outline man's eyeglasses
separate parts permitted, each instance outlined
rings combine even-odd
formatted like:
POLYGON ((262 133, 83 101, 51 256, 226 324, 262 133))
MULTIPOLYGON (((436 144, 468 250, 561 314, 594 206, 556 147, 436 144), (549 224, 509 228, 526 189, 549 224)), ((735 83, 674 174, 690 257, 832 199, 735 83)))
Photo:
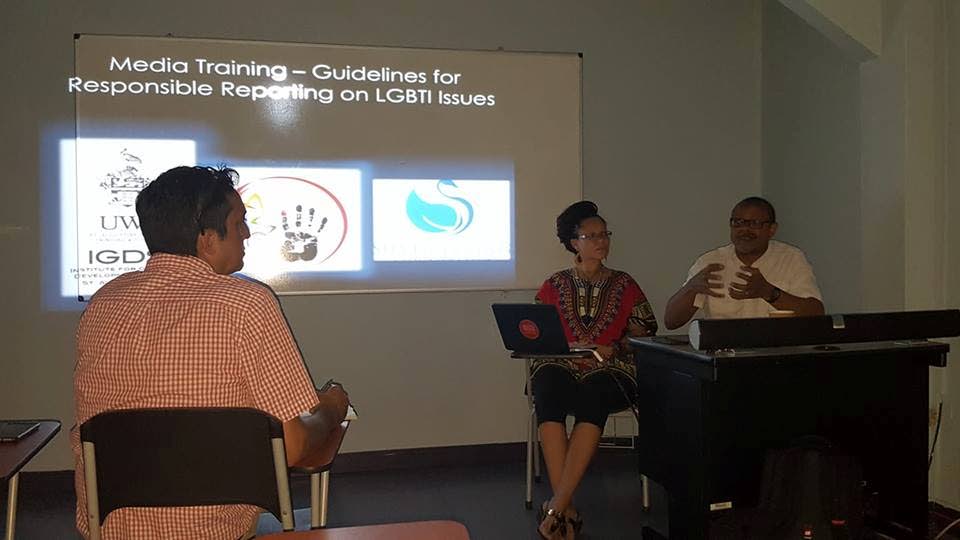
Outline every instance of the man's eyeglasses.
POLYGON ((767 225, 774 223, 768 220, 756 220, 736 218, 731 217, 729 221, 730 227, 736 228, 747 227, 751 229, 760 229, 767 225))
POLYGON ((611 237, 613 233, 612 231, 604 231, 599 233, 583 234, 577 235, 576 238, 581 240, 594 241, 598 241, 602 239, 607 239, 611 237))

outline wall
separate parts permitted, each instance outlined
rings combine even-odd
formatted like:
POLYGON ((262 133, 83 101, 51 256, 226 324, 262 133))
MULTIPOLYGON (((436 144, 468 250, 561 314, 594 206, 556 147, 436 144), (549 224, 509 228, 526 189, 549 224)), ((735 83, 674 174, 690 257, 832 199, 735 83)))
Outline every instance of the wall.
MULTIPOLYGON (((935 0, 920 2, 884 1, 884 39, 882 55, 862 66, 863 111, 881 130, 872 131, 863 141, 871 150, 863 154, 865 171, 879 172, 876 176, 864 176, 862 185, 876 188, 864 202, 877 204, 870 218, 863 221, 863 229, 873 235, 869 241, 877 250, 863 252, 873 259, 864 261, 864 276, 870 287, 865 293, 864 306, 881 306, 885 309, 934 309, 959 306, 947 299, 946 262, 949 253, 947 183, 948 144, 947 130, 948 92, 945 12, 950 2, 935 0), (889 237, 884 237, 883 232, 897 230, 889 237)), ((958 396, 949 391, 948 380, 956 371, 955 354, 948 357, 948 368, 930 370, 930 409, 936 410, 939 402, 943 400, 943 423, 930 474, 930 498, 954 508, 960 507, 960 460, 957 455, 958 443, 954 418, 958 396)))
POLYGON ((883 14, 883 0, 778 0, 852 57, 860 61, 878 56, 882 48, 883 14))
POLYGON ((814 267, 828 312, 844 313, 859 310, 862 301, 859 282, 861 272, 860 169, 859 63, 777 1, 769 0, 763 3, 762 126, 763 192, 777 208, 779 226, 777 237, 803 248, 814 267))
POLYGON ((864 309, 868 311, 883 311, 903 309, 905 300, 905 269, 902 263, 905 249, 904 177, 906 142, 904 129, 906 112, 905 89, 903 84, 905 60, 903 44, 904 27, 898 4, 886 3, 884 11, 884 48, 880 58, 861 64, 861 102, 862 136, 860 148, 862 169, 860 210, 862 236, 861 240, 862 268, 869 268, 870 272, 863 272, 861 282, 864 309))
MULTIPOLYGON (((816 251, 834 250, 833 256, 844 255, 829 271, 830 281, 841 279, 860 295, 847 291, 844 304, 870 312, 959 307, 957 249, 960 231, 957 167, 960 154, 957 105, 949 99, 960 86, 956 73, 960 70, 956 3, 942 0, 915 1, 883 0, 881 47, 868 47, 879 54, 859 64, 859 81, 851 77, 850 60, 859 61, 842 42, 829 44, 815 38, 813 28, 801 29, 774 1, 764 4, 764 180, 765 193, 790 193, 791 205, 802 206, 811 203, 810 184, 816 190, 826 188, 844 204, 823 204, 823 213, 811 213, 812 219, 825 221, 831 237, 803 232, 816 251), (809 171, 824 171, 817 179, 798 184, 809 171), (788 143, 787 134, 801 132, 796 145, 788 143), (828 128, 813 134, 809 126, 823 123, 828 128), (770 173, 783 166, 785 180, 770 173), (830 179, 829 172, 846 171, 830 179), (773 62, 773 52, 782 63, 773 62)), ((960 396, 951 387, 960 370, 950 358, 946 369, 931 369, 930 406, 933 411, 943 401, 943 421, 930 475, 930 497, 953 508, 960 507, 960 437, 956 425, 960 396)), ((784 0, 783 5, 807 4, 803 9, 832 2, 784 0)), ((960 341, 949 340, 955 348, 960 341)))
MULTIPOLYGON (((0 184, 0 259, 7 261, 0 290, 6 309, 0 310, 0 339, 5 343, 0 384, 0 417, 59 417, 68 429, 72 422, 73 334, 78 312, 45 312, 41 307, 41 225, 50 218, 40 207, 43 188, 56 172, 44 144, 72 125, 72 98, 65 91, 65 80, 73 71, 73 33, 151 35, 440 48, 575 51, 583 52, 583 168, 585 196, 596 200, 616 233, 611 265, 631 272, 650 296, 658 315, 697 254, 726 239, 725 217, 735 198, 760 191, 760 23, 758 3, 750 0, 727 2, 539 2, 414 0, 409 2, 281 1, 190 2, 178 0, 160 3, 42 0, 0 3, 0 85, 4 89, 0 112, 6 178, 0 184)), ((345 451, 517 441, 523 440, 525 403, 521 395, 520 366, 510 362, 500 345, 488 306, 492 301, 529 299, 533 291, 355 295, 285 298, 283 304, 315 379, 333 376, 346 382, 362 416, 345 444, 345 451)), ((33 462, 34 469, 65 469, 73 466, 64 434, 33 462)))
MULTIPOLYGON (((944 12, 943 23, 946 27, 945 33, 944 58, 946 76, 944 105, 946 109, 944 116, 946 136, 946 167, 944 173, 945 225, 943 229, 945 236, 943 243, 944 265, 945 306, 960 307, 960 99, 954 97, 960 95, 960 4, 947 1, 944 12)), ((937 500, 954 508, 960 508, 960 364, 954 351, 942 378, 944 410, 942 425, 934 467, 935 489, 934 494, 937 500)), ((955 352, 960 346, 960 340, 954 339, 950 343, 955 352)))

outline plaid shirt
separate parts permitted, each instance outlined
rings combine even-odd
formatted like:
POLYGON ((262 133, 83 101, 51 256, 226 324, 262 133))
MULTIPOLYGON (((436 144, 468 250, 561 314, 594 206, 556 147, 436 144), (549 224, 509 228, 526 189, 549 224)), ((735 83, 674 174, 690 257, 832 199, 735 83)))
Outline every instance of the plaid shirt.
MULTIPOLYGON (((160 407, 254 407, 285 421, 313 408, 318 402, 314 386, 275 296, 266 287, 237 278, 216 274, 208 264, 196 257, 154 254, 143 271, 123 274, 102 287, 87 307, 78 326, 74 386, 77 423, 71 431, 71 443, 75 457, 76 515, 77 528, 85 538, 88 534, 82 455, 80 451, 79 424, 106 410, 160 407)), ((242 504, 204 507, 124 508, 112 512, 102 525, 103 539, 237 539, 247 533, 260 509, 242 504)))

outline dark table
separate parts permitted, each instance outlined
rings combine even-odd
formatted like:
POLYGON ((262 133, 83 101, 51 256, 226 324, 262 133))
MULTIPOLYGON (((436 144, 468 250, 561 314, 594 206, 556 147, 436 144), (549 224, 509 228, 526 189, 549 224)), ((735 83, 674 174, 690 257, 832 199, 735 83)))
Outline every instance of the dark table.
POLYGON ((763 458, 769 449, 783 447, 803 435, 821 435, 862 462, 866 482, 871 524, 897 538, 927 538, 928 367, 945 367, 949 345, 924 340, 710 351, 701 352, 666 338, 633 338, 639 387, 639 470, 665 487, 668 493, 670 539, 707 539, 712 515, 756 505, 763 458))
POLYGON ((10 540, 14 538, 19 472, 59 431, 62 424, 56 420, 26 420, 38 422, 40 426, 27 436, 15 442, 0 442, 0 480, 8 482, 8 504, 6 520, 6 540, 10 540))

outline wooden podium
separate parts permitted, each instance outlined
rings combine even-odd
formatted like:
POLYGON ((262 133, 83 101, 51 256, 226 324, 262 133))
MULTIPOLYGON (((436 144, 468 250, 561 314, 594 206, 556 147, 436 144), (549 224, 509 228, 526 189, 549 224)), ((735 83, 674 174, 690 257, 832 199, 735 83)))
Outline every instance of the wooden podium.
POLYGON ((674 338, 633 338, 639 388, 639 470, 666 488, 669 504, 669 537, 673 539, 708 539, 711 519, 721 513, 756 506, 763 458, 769 449, 783 447, 798 436, 821 435, 862 461, 866 486, 867 524, 898 538, 926 538, 928 473, 928 367, 945 367, 949 345, 923 340, 696 351, 681 336, 674 338))

